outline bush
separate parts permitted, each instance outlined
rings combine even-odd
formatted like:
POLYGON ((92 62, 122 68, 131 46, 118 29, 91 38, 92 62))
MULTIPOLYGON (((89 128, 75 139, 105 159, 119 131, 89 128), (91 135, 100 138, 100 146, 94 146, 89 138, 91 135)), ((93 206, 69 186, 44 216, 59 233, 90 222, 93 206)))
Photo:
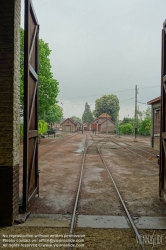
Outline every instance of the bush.
POLYGON ((117 130, 116 126, 114 126, 114 132, 116 135, 117 130))
POLYGON ((121 124, 119 127, 121 135, 122 134, 133 134, 134 132, 133 126, 131 124, 127 123, 128 124, 121 124))
POLYGON ((142 121, 141 122, 139 125, 139 130, 138 131, 140 135, 144 135, 145 136, 150 135, 151 123, 151 122, 150 118, 148 118, 142 121))
POLYGON ((23 129, 24 127, 22 123, 20 123, 20 139, 23 139, 23 133, 24 133, 23 129))
POLYGON ((48 122, 47 124, 44 120, 40 120, 38 124, 38 133, 39 135, 42 134, 46 133, 48 130, 48 122))
MULTIPOLYGON (((48 130, 48 122, 47 124, 44 120, 40 120, 38 124, 38 133, 39 135, 42 134, 46 133, 48 130)), ((24 125, 22 124, 20 124, 20 139, 23 139, 24 131, 24 125)))

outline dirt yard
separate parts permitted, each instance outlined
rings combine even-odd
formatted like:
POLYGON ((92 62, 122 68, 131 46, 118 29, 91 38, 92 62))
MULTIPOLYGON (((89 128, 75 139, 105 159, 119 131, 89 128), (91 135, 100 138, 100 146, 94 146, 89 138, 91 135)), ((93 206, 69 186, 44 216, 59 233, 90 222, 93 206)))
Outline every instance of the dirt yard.
MULTIPOLYGON (((96 146, 97 145, 100 150, 109 169, 117 185, 127 207, 132 217, 136 219, 142 217, 158 217, 165 219, 166 213, 166 202, 159 199, 158 176, 159 173, 156 156, 158 152, 150 148, 150 138, 144 137, 139 137, 135 143, 133 136, 122 136, 119 138, 115 135, 99 134, 95 135, 87 132, 86 133, 70 134, 61 134, 43 139, 39 145, 39 166, 40 173, 39 185, 40 195, 30 205, 28 210, 31 214, 42 215, 47 214, 72 215, 77 190, 80 174, 86 138, 89 146, 86 155, 82 181, 77 211, 77 216, 81 215, 118 216, 126 216, 123 208, 112 183, 102 162, 96 146)), ((136 249, 141 249, 140 245, 136 242, 136 237, 131 227, 122 229, 114 228, 82 228, 75 225, 74 230, 74 234, 85 235, 85 242, 84 247, 76 247, 73 249, 102 249, 115 249, 119 250, 136 249)), ((30 227, 22 225, 22 227, 0 228, 0 234, 20 234, 21 232, 47 234, 64 234, 69 233, 69 228, 60 228, 30 227)), ((156 235, 163 235, 161 241, 153 245, 149 243, 145 245, 146 249, 166 249, 166 237, 165 230, 155 230, 156 235)), ((153 235, 155 231, 151 229, 147 230, 141 229, 138 231, 143 235, 153 235)), ((20 196, 21 198, 22 172, 20 168, 20 196)), ((60 246, 58 249, 66 249, 60 246)), ((42 249, 53 249, 48 247, 42 249)), ((13 248, 17 250, 23 248, 13 248)), ((3 249, 11 249, 7 247, 3 249)))

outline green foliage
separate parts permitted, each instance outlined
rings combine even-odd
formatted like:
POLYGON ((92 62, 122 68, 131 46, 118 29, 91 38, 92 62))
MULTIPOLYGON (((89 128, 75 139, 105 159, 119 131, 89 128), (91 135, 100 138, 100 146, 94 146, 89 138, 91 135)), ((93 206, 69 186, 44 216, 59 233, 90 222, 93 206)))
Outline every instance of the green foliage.
POLYGON ((144 136, 150 135, 151 123, 151 119, 149 118, 144 119, 139 125, 138 130, 138 131, 140 135, 146 135, 144 136))
POLYGON ((121 124, 132 123, 133 118, 132 120, 132 118, 124 117, 121 123, 121 124))
POLYGON ((150 135, 151 125, 151 107, 148 107, 144 112, 143 110, 141 117, 142 119, 139 120, 138 125, 138 133, 141 135, 146 135, 144 136, 150 135))
POLYGON ((148 107, 144 113, 145 119, 150 119, 151 117, 151 107, 148 107))
POLYGON ((48 130, 48 123, 47 123, 43 120, 39 120, 38 127, 38 133, 39 135, 42 134, 46 133, 48 130))
POLYGON ((117 120, 117 116, 119 109, 120 111, 119 101, 118 97, 116 95, 110 94, 112 95, 104 95, 100 98, 95 101, 95 108, 94 113, 95 117, 97 117, 103 113, 105 113, 109 114, 114 122, 117 120))
POLYGON ((63 111, 61 107, 56 104, 54 104, 54 106, 53 104, 45 114, 45 121, 49 123, 57 122, 60 121, 63 116, 63 111))
POLYGON ((43 113, 49 109, 49 107, 55 104, 55 100, 57 96, 59 91, 58 87, 59 83, 58 84, 57 80, 53 79, 53 74, 51 71, 51 66, 49 56, 51 52, 47 43, 40 39, 39 42, 39 112, 42 113, 43 113))
POLYGON ((79 117, 73 116, 70 118, 76 122, 80 122, 81 124, 81 119, 79 117))
POLYGON ((127 124, 122 124, 119 126, 120 130, 120 133, 123 134, 133 134, 134 133, 134 129, 132 125, 129 123, 125 123, 127 124))
POLYGON ((85 108, 84 112, 82 116, 82 121, 85 122, 90 122, 94 120, 92 119, 94 119, 90 108, 90 104, 89 106, 87 102, 85 104, 85 108))
MULTIPOLYGON (((39 120, 38 125, 38 133, 39 135, 42 134, 46 133, 48 130, 48 123, 47 123, 43 120, 39 120)), ((22 124, 20 124, 20 139, 23 139, 24 129, 24 125, 22 124)))
MULTIPOLYGON (((51 71, 51 66, 49 57, 51 52, 49 48, 48 43, 46 43, 41 39, 39 39, 39 113, 40 115, 44 113, 45 111, 49 110, 49 107, 55 104, 57 95, 58 95, 59 89, 58 87, 59 83, 53 78, 53 74, 51 71)), ((24 80, 24 31, 21 27, 20 32, 20 103, 21 107, 23 107, 24 97, 24 92, 23 88, 24 80)))
POLYGON ((143 115, 144 111, 142 112, 137 110, 137 114, 138 120, 142 120, 143 119, 143 115))
MULTIPOLYGON (((137 121, 138 129, 138 134, 143 135, 145 136, 150 135, 151 125, 151 108, 149 107, 144 111, 138 111, 138 123, 137 121)), ((122 127, 122 131, 123 130, 123 126, 121 126, 126 124, 126 123, 131 125, 132 127, 132 132, 133 130, 132 134, 134 131, 135 123, 135 119, 133 118, 127 118, 123 117, 125 118, 123 119, 121 124, 120 127, 122 127)), ((125 132, 121 132, 124 134, 125 134, 125 132)))
POLYGON ((24 128, 24 127, 22 123, 20 123, 20 139, 23 139, 24 130, 23 132, 24 128))

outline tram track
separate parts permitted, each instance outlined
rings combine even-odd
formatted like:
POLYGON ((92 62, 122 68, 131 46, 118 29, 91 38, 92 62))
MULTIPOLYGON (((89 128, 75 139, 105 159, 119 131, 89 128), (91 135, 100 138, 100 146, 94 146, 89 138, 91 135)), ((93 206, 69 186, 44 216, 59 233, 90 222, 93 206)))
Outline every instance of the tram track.
MULTIPOLYGON (((115 140, 110 139, 110 141, 114 143, 124 149, 132 153, 133 154, 138 156, 146 160, 146 161, 150 161, 152 165, 153 165, 157 166, 157 157, 155 154, 156 162, 152 162, 152 159, 147 158, 147 155, 146 157, 140 154, 139 153, 132 150, 125 146, 123 146, 119 143, 114 141, 115 140)), ((149 152, 142 150, 140 150, 146 153, 146 154, 149 152)), ((125 144, 128 146, 129 145, 123 142, 125 144)), ((135 148, 137 149, 136 146, 135 148)), ((153 158, 154 160, 154 157, 153 158)))
MULTIPOLYGON (((85 167, 86 158, 88 150, 91 146, 96 147, 97 151, 105 170, 107 171, 107 175, 111 181, 115 189, 122 206, 133 230, 137 238, 138 239, 142 249, 145 250, 145 247, 143 243, 138 230, 126 205, 122 197, 115 181, 105 161, 100 149, 99 148, 96 144, 95 142, 88 145, 87 134, 86 132, 86 138, 84 151, 84 155, 83 155, 81 171, 79 181, 77 192, 75 199, 73 212, 72 215, 69 233, 71 236, 73 233, 73 231, 75 222, 76 214, 78 206, 80 195, 80 191, 82 183, 84 169, 85 167)), ((93 141, 93 138, 91 134, 89 133, 92 139, 93 141)), ((70 250, 71 248, 69 247, 66 249, 70 250)))
MULTIPOLYGON (((137 146, 137 147, 133 145, 129 145, 131 144, 124 142, 120 142, 122 143, 133 148, 137 148, 136 149, 146 153, 147 154, 151 155, 156 157, 156 154, 150 152, 142 149, 137 146)), ((114 137, 114 141, 119 142, 115 139, 114 137)))
POLYGON ((112 140, 112 137, 108 136, 110 137, 106 138, 105 137, 106 141, 111 141, 109 140, 113 141, 113 140, 117 143, 119 143, 119 146, 124 146, 121 144, 124 144, 131 147, 141 151, 149 155, 151 155, 155 157, 157 157, 157 153, 158 155, 157 151, 156 153, 150 152, 146 150, 144 150, 141 148, 140 147, 129 144, 129 143, 133 143, 131 142, 127 143, 122 140, 122 141, 115 139, 115 136, 112 140))
MULTIPOLYGON (((157 163, 152 162, 152 159, 150 159, 149 159, 146 157, 140 154, 139 153, 132 150, 127 147, 125 147, 127 146, 134 147, 134 148, 143 152, 150 155, 153 155, 153 157, 151 158, 154 158, 154 155, 156 159, 157 159, 157 155, 153 153, 149 152, 145 150, 140 149, 140 148, 129 144, 124 142, 120 142, 115 139, 115 138, 113 139, 109 137, 109 138, 108 140, 121 147, 122 148, 123 148, 134 154, 138 155, 140 157, 145 159, 149 161, 151 161, 151 163, 157 165, 157 163), (123 145, 121 144, 125 144, 126 146, 125 146, 123 145)), ((92 134, 91 137, 92 138, 93 138, 92 134)))

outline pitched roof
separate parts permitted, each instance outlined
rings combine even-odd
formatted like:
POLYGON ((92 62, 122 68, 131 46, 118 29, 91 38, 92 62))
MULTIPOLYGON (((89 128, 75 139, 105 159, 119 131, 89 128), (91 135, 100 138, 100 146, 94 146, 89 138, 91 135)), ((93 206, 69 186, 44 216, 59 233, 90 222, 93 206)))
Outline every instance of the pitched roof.
POLYGON ((64 120, 61 124, 63 124, 65 121, 69 120, 75 125, 77 124, 70 118, 68 118, 64 120))
POLYGON ((90 124, 91 124, 95 123, 98 119, 98 118, 94 119, 90 124))
POLYGON ((102 117, 102 119, 100 116, 100 119, 97 118, 90 123, 93 124, 95 123, 95 125, 98 120, 98 124, 102 124, 103 123, 107 120, 110 120, 114 125, 114 123, 110 117, 110 116, 107 118, 102 117), (104 119, 103 120, 103 118, 104 118, 104 119))
POLYGON ((112 122, 114 125, 114 122, 109 118, 108 118, 104 120, 99 124, 102 124, 108 120, 112 122))
POLYGON ((111 116, 106 113, 102 113, 98 118, 111 118, 111 116))
POLYGON ((68 118, 76 125, 78 123, 76 122, 71 118, 68 118))
POLYGON ((157 97, 157 98, 151 100, 146 103, 149 105, 153 104, 161 100, 161 97, 157 97))

